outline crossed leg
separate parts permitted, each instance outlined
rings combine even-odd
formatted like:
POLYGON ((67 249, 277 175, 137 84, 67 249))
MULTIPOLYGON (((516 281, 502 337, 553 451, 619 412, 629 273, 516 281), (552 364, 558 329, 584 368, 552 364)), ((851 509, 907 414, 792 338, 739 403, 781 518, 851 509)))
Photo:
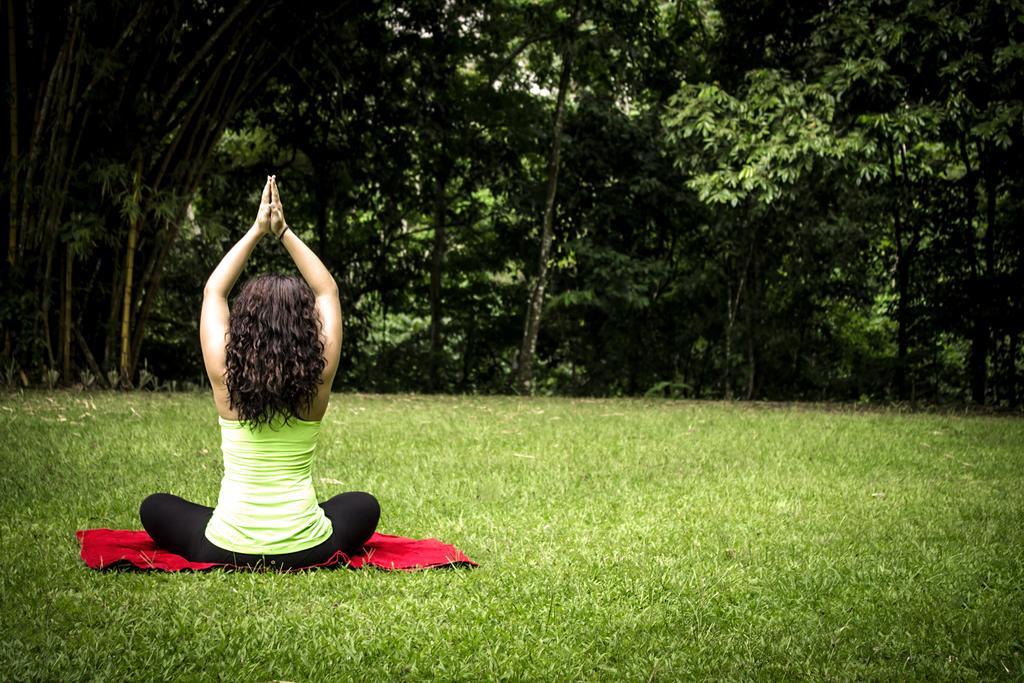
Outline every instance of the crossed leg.
POLYGON ((332 536, 321 544, 305 550, 281 555, 248 555, 219 548, 206 539, 205 530, 214 509, 167 493, 158 493, 148 496, 140 506, 140 516, 143 526, 159 547, 194 561, 249 565, 267 563, 286 569, 323 563, 339 549, 351 556, 371 537, 379 520, 380 512, 379 504, 371 494, 363 492, 347 492, 335 496, 320 504, 331 521, 333 530, 332 536))

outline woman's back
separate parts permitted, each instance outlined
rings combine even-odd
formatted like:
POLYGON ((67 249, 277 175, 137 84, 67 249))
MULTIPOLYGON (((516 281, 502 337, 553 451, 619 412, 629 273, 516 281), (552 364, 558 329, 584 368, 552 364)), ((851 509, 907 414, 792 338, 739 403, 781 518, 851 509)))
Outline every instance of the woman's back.
POLYGON ((240 422, 220 418, 224 472, 217 505, 206 529, 206 537, 217 546, 234 552, 280 554, 299 551, 319 544, 331 535, 331 525, 318 503, 311 476, 311 470, 320 427, 320 422, 291 418, 286 423, 280 418, 254 428, 240 422))

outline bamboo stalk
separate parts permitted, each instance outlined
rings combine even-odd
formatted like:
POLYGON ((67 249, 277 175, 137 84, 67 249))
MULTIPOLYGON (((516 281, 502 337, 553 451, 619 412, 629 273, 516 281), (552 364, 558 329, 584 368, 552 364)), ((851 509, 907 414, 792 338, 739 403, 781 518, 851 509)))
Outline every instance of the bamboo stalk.
POLYGON ((17 257, 18 229, 17 215, 18 211, 18 166, 19 162, 18 113, 19 102, 18 97, 17 60, 15 18, 13 0, 8 0, 7 7, 8 40, 9 45, 10 111, 10 179, 9 202, 9 225, 7 259, 12 268, 16 265, 17 257))
POLYGON ((55 110, 43 180, 43 191, 47 193, 49 201, 42 213, 43 218, 38 223, 39 229, 34 237, 38 239, 45 236, 51 240, 59 219, 59 213, 55 208, 57 203, 54 199, 59 193, 57 189, 60 184, 60 177, 65 168, 67 149, 66 139, 71 121, 70 111, 76 88, 82 60, 76 60, 72 55, 76 52, 79 35, 80 12, 74 12, 74 22, 69 28, 69 38, 62 50, 66 50, 58 90, 59 96, 55 101, 57 106, 55 110), (73 73, 70 65, 76 62, 73 73), (58 146, 58 139, 64 144, 58 146))
POLYGON ((130 371, 132 365, 130 355, 130 325, 132 298, 132 285, 135 254, 137 245, 141 212, 139 208, 141 196, 141 171, 142 161, 140 156, 137 160, 136 170, 133 181, 133 199, 136 209, 129 226, 128 241, 125 257, 125 273, 122 303, 121 337, 121 349, 119 367, 121 374, 122 382, 130 383, 130 371))
POLYGON ((121 307, 120 296, 123 292, 122 246, 124 243, 122 239, 124 233, 123 228, 118 231, 118 240, 112 262, 112 270, 110 304, 103 350, 103 367, 108 370, 116 365, 115 354, 119 353, 117 347, 119 339, 119 314, 121 307))
POLYGON ((71 328, 72 306, 72 283, 74 258, 71 241, 66 241, 63 298, 61 316, 61 329, 60 334, 61 338, 62 374, 65 383, 71 383, 71 340, 72 332, 71 328))
POLYGON ((81 351, 86 363, 101 384, 106 382, 100 367, 80 330, 80 325, 75 325, 74 332, 81 351))
POLYGON ((51 241, 47 244, 41 297, 40 316, 42 324, 45 350, 47 355, 48 369, 53 369, 55 365, 51 335, 50 318, 51 281, 54 245, 51 241))
POLYGON ((40 153, 40 139, 47 120, 56 84, 60 76, 67 53, 67 41, 64 41, 54 60, 41 98, 37 98, 38 102, 34 114, 32 130, 27 150, 27 162, 25 170, 24 187, 21 216, 19 223, 23 234, 30 231, 30 220, 38 214, 29 211, 32 204, 34 177, 37 159, 40 153))

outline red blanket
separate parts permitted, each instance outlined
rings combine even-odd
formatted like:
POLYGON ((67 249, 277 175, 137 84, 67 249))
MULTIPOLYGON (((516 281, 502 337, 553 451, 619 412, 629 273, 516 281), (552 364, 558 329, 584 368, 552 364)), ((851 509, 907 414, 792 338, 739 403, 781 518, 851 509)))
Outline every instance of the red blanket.
MULTIPOLYGON (((190 562, 183 557, 160 549, 145 531, 91 529, 77 531, 76 535, 81 544, 81 558, 92 569, 131 568, 166 571, 199 570, 233 566, 213 563, 190 562)), ((434 539, 414 539, 375 533, 359 554, 349 557, 340 551, 324 563, 312 567, 346 566, 351 568, 372 567, 388 570, 411 570, 451 566, 478 566, 456 547, 434 539)))

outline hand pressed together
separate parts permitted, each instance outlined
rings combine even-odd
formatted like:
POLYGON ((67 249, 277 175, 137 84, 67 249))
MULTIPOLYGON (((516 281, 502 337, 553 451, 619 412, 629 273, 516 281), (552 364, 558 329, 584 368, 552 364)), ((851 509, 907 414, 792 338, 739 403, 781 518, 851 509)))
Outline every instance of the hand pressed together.
POLYGON ((271 233, 272 223, 271 219, 272 215, 271 203, 272 195, 272 177, 268 176, 265 186, 262 193, 261 202, 258 211, 257 217, 254 225, 261 234, 271 233))
POLYGON ((270 176, 269 183, 271 192, 270 215, 270 230, 279 240, 288 228, 284 215, 283 208, 276 183, 276 176, 270 176))

